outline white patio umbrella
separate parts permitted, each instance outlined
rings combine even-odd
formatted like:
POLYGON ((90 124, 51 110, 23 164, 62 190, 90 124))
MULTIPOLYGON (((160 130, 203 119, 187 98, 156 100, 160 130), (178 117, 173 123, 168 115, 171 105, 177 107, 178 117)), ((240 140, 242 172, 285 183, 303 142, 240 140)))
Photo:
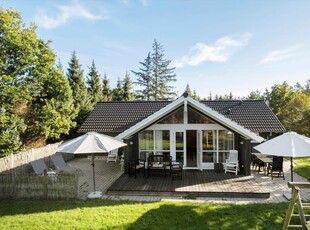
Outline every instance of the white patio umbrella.
POLYGON ((94 198, 101 197, 103 193, 96 191, 95 186, 95 172, 94 153, 102 153, 109 152, 113 150, 117 149, 126 145, 126 144, 112 137, 94 132, 88 132, 88 133, 73 139, 62 144, 58 147, 57 152, 77 154, 83 154, 92 153, 92 164, 93 170, 93 192, 88 195, 89 198, 94 198))
POLYGON ((291 181, 293 181, 293 169, 292 158, 299 157, 309 157, 310 155, 310 138, 304 136, 296 133, 297 132, 288 132, 269 140, 261 144, 254 147, 257 150, 264 154, 277 156, 290 157, 291 159, 291 181))

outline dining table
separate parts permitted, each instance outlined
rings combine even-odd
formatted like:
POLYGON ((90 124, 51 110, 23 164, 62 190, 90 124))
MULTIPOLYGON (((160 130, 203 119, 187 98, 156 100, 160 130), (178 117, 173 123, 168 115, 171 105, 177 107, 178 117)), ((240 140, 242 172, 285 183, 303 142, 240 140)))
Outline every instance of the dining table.
POLYGON ((258 173, 261 171, 261 166, 263 166, 263 170, 266 176, 268 173, 268 169, 270 165, 273 161, 273 157, 262 153, 253 153, 257 158, 261 163, 262 161, 262 165, 259 164, 258 173))

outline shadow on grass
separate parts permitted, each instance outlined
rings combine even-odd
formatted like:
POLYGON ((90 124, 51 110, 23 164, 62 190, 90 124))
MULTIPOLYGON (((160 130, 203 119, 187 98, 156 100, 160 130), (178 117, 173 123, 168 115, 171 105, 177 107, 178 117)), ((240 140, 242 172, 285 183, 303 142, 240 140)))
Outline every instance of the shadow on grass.
POLYGON ((140 202, 128 201, 121 201, 99 200, 75 200, 65 201, 45 200, 0 200, 0 216, 7 216, 23 214, 25 215, 29 214, 40 213, 52 212, 57 211, 62 211, 78 209, 86 208, 109 207, 109 206, 130 205, 138 204, 140 202))
POLYGON ((143 229, 222 229, 281 229, 285 216, 287 205, 286 203, 278 204, 251 204, 247 205, 219 204, 207 204, 203 205, 199 204, 193 204, 189 205, 184 203, 180 204, 162 204, 159 208, 150 210, 148 211, 126 229, 130 230, 143 229))
POLYGON ((6 224, 18 221, 18 215, 23 215, 23 219, 18 224, 16 228, 29 224, 25 226, 31 226, 34 224, 45 224, 47 229, 52 229, 61 226, 71 228, 89 228, 86 226, 91 226, 96 229, 126 229, 130 230, 143 229, 245 229, 281 229, 286 210, 288 206, 288 203, 272 204, 249 204, 245 205, 229 204, 203 204, 188 202, 143 202, 119 201, 97 200, 88 200, 86 201, 0 201, 0 217, 8 217, 6 224), (31 214, 38 214, 36 217, 31 214), (49 220, 49 225, 46 225, 49 220))

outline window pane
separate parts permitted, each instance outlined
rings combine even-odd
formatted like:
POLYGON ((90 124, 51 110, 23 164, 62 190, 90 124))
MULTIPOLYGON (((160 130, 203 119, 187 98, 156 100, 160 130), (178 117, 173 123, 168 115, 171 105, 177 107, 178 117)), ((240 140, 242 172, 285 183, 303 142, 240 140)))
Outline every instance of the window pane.
POLYGON ((154 131, 152 130, 143 130, 139 135, 139 149, 142 150, 154 150, 154 131))
POLYGON ((234 137, 233 133, 229 134, 227 130, 220 130, 219 133, 219 150, 229 150, 233 149, 233 135, 234 137))
POLYGON ((181 107, 181 108, 177 110, 171 114, 164 118, 158 123, 160 124, 183 124, 184 122, 184 107, 181 107))
POLYGON ((227 160, 229 156, 229 152, 220 152, 219 155, 219 162, 222 163, 226 163, 226 158, 227 160))
POLYGON ((140 154, 139 159, 143 159, 143 160, 147 161, 149 156, 154 154, 153 153, 152 151, 141 151, 140 154))
POLYGON ((155 133, 155 138, 156 150, 170 150, 170 131, 168 130, 156 130, 155 133))
POLYGON ((191 124, 215 124, 215 122, 214 122, 210 119, 204 115, 200 113, 197 111, 196 111, 189 107, 188 110, 188 123, 191 124))
POLYGON ((214 160, 216 157, 216 152, 203 152, 203 162, 206 163, 211 163, 215 162, 214 160))
POLYGON ((202 138, 203 138, 202 142, 203 146, 203 150, 216 150, 216 130, 204 131, 206 130, 202 131, 202 138))
POLYGON ((183 161, 184 156, 184 152, 182 151, 178 152, 176 152, 176 160, 177 162, 181 162, 184 163, 184 159, 183 161))
POLYGON ((175 133, 176 137, 176 150, 184 150, 184 133, 182 132, 177 132, 175 133))

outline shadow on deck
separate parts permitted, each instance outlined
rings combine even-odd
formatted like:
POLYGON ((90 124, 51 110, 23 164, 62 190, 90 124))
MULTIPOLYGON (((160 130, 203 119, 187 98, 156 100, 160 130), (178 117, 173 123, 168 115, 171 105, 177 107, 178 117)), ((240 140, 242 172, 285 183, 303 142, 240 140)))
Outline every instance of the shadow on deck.
POLYGON ((141 173, 137 175, 137 178, 131 177, 126 174, 121 175, 107 190, 107 194, 112 195, 148 195, 171 196, 188 196, 188 195, 209 197, 244 198, 270 198, 270 192, 256 182, 252 176, 246 176, 221 173, 217 173, 213 171, 206 170, 202 171, 196 170, 183 170, 183 178, 177 177, 173 177, 169 175, 165 176, 159 172, 153 173, 149 176, 145 176, 141 173))

